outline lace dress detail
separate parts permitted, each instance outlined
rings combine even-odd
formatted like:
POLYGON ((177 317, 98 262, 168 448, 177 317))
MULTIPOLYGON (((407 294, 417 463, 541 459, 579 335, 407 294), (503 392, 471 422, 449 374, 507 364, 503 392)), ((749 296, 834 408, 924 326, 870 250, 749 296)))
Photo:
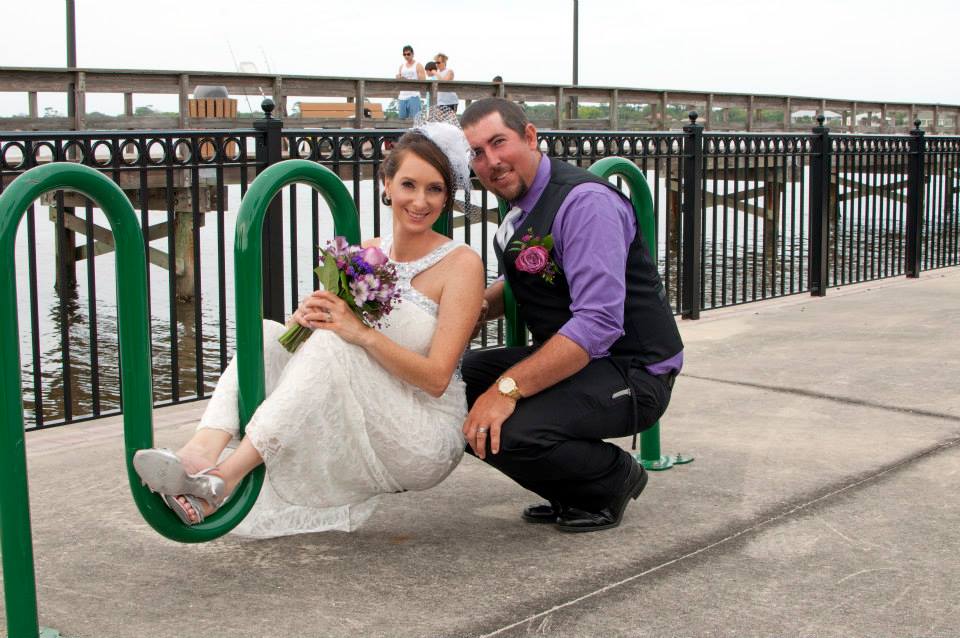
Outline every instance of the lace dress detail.
MULTIPOLYGON (((463 383, 457 374, 440 398, 392 376, 360 347, 349 344, 333 333, 317 330, 291 355, 276 341, 286 328, 277 322, 264 321, 265 398, 245 430, 266 463, 267 478, 258 501, 234 533, 259 538, 329 530, 352 531, 373 513, 379 493, 429 489, 444 479, 460 461, 465 444, 460 429, 467 410, 463 383)), ((405 348, 426 356, 436 327, 438 305, 411 286, 413 278, 442 259, 460 244, 450 241, 415 262, 396 262, 401 299, 380 331, 405 348)), ((236 435, 238 428, 236 360, 225 369, 198 427, 220 429, 236 435)), ((389 254, 390 242, 384 239, 383 250, 389 254)))

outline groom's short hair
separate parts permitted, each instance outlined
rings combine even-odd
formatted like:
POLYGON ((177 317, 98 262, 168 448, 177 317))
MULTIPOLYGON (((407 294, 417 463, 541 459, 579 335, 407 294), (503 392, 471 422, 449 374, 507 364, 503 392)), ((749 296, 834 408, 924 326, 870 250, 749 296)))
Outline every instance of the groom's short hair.
POLYGON ((530 122, 524 110, 517 104, 504 98, 496 97, 479 99, 468 106, 461 117, 461 127, 466 129, 494 112, 499 113, 505 126, 518 134, 521 138, 525 136, 526 127, 530 122))

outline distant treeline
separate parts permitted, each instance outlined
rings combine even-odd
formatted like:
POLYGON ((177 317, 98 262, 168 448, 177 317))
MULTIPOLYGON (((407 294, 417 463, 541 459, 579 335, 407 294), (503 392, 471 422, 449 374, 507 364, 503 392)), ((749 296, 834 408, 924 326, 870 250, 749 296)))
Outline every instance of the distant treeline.
MULTIPOLYGON (((619 105, 618 116, 622 125, 631 122, 646 122, 654 119, 654 105, 619 105)), ((541 121, 554 119, 556 115, 556 106, 552 104, 523 104, 522 105, 531 120, 541 121)), ((578 107, 578 119, 604 119, 609 117, 609 105, 583 104, 578 107)), ((758 109, 753 120, 761 122, 779 123, 783 121, 783 112, 775 109, 758 109)), ((725 121, 734 124, 747 122, 747 109, 739 107, 729 107, 724 109, 726 116, 725 121)), ((134 108, 134 116, 168 116, 175 117, 179 115, 177 111, 159 111, 148 105, 134 108)), ((668 120, 686 120, 688 109, 681 106, 667 105, 668 120)), ((386 119, 399 119, 397 99, 390 101, 383 111, 386 119)), ((46 107, 40 117, 66 117, 66 114, 53 107, 46 107)), ((815 121, 814 115, 805 115, 792 118, 795 123, 807 123, 813 125, 815 121)), ((893 115, 895 125, 901 126, 907 123, 907 114, 898 112, 893 115)), ((117 117, 117 115, 94 111, 86 113, 88 117, 99 118, 117 117)), ((300 117, 299 102, 296 102, 290 113, 290 117, 300 117)), ((25 112, 12 117, 28 117, 25 112)))

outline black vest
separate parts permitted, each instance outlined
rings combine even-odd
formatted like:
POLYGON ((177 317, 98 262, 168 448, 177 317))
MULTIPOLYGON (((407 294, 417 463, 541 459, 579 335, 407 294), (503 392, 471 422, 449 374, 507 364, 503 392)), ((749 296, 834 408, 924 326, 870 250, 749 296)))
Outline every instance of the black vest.
MULTIPOLYGON (((531 227, 534 236, 542 238, 550 234, 557 211, 571 190, 577 185, 589 182, 602 184, 623 197, 622 193, 607 181, 568 163, 551 158, 551 175, 549 183, 533 209, 508 242, 505 253, 495 241, 495 250, 503 271, 517 301, 520 316, 526 323, 536 345, 540 345, 551 337, 572 317, 569 285, 562 271, 558 272, 552 283, 546 282, 541 275, 519 271, 514 264, 518 251, 511 249, 512 241, 520 239, 531 227)), ((609 349, 612 358, 631 363, 650 364, 666 360, 680 352, 683 345, 658 272, 638 226, 637 231, 629 247, 626 265, 626 292, 624 314, 624 334, 609 349)), ((566 215, 576 214, 577 210, 569 210, 566 215)))

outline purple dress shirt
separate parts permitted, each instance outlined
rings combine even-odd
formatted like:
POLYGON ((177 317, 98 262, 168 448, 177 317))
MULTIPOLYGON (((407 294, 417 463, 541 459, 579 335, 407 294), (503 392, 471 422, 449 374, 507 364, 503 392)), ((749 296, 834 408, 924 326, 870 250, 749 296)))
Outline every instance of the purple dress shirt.
MULTIPOLYGON (((568 281, 572 302, 572 317, 560 328, 559 333, 575 342, 594 359, 609 356, 609 347, 624 334, 623 319, 625 296, 625 279, 618 274, 625 271, 628 250, 636 232, 636 217, 629 203, 598 183, 585 183, 574 187, 558 210, 551 232, 554 241, 553 256, 568 281)), ((514 225, 521 229, 529 213, 535 206, 550 180, 550 160, 542 155, 536 175, 526 194, 510 205, 519 207, 524 211, 514 225)), ((666 360, 646 366, 649 373, 658 375, 680 370, 683 363, 683 351, 666 360)))

